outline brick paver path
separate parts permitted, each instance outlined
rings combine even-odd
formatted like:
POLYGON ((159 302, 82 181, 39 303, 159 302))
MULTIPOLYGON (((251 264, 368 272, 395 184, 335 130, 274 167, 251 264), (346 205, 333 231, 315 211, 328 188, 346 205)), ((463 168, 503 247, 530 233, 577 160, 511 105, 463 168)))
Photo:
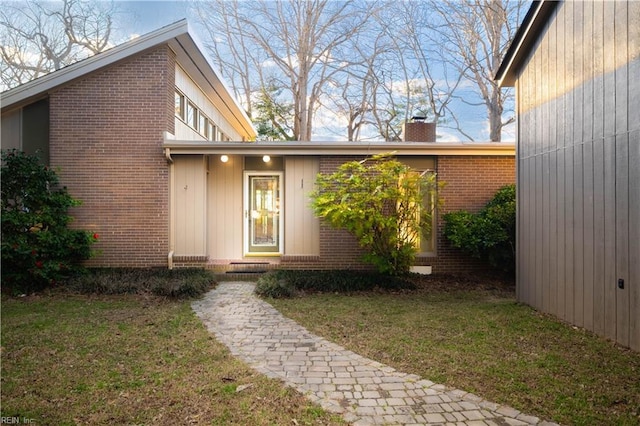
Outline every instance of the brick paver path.
POLYGON ((368 359, 313 334, 293 321, 284 317, 270 305, 253 295, 254 283, 230 282, 221 284, 191 306, 212 333, 230 349, 231 353, 265 375, 282 380, 328 411, 341 414, 345 420, 356 425, 395 424, 492 425, 553 425, 512 408, 486 401, 475 395, 446 387, 368 359))

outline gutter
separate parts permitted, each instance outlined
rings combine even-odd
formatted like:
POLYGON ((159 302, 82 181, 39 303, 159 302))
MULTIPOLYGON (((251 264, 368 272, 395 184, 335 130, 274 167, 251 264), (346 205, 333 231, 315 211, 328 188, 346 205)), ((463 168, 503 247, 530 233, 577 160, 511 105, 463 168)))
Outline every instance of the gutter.
POLYGON ((478 155, 515 156, 515 142, 463 143, 425 142, 373 142, 369 143, 355 142, 232 142, 219 143, 170 140, 165 140, 163 146, 167 159, 173 155, 188 154, 211 155, 284 155, 293 156, 316 155, 372 155, 393 152, 397 156, 448 155, 461 156, 478 155))
POLYGON ((545 27, 548 18, 560 2, 559 1, 542 0, 533 2, 524 19, 514 37, 499 67, 494 76, 493 80, 498 82, 499 87, 512 87, 515 85, 517 69, 530 48, 535 42, 539 34, 545 27))

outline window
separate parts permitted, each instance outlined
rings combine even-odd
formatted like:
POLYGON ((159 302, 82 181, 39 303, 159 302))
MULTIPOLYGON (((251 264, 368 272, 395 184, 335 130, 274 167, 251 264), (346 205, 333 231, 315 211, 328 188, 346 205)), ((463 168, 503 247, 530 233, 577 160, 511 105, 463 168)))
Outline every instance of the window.
POLYGON ((177 91, 175 93, 175 115, 180 118, 184 120, 185 118, 185 99, 184 95, 177 91))
MULTIPOLYGON (((418 239, 416 235, 416 246, 419 256, 431 256, 435 255, 436 249, 437 222, 436 201, 435 194, 430 194, 425 197, 420 207, 426 211, 431 212, 431 227, 430 232, 422 232, 418 239)), ((425 174, 434 176, 436 168, 436 161, 434 157, 404 157, 401 161, 412 168, 414 173, 425 174)))
POLYGON ((198 127, 201 134, 206 138, 208 138, 208 134, 209 126, 208 127, 209 121, 208 119, 204 114, 200 113, 199 116, 199 127, 198 127))
MULTIPOLYGON (((430 232, 426 233, 422 233, 420 241, 419 252, 426 254, 432 254, 436 252, 436 243, 435 239, 437 224, 435 194, 429 194, 424 201, 423 206, 425 208, 429 211, 431 211, 431 227, 430 232)), ((428 174, 434 174, 435 172, 431 171, 427 171, 428 174)))
POLYGON ((196 130, 198 129, 198 111, 194 104, 190 103, 192 102, 187 102, 186 111, 186 121, 188 125, 189 125, 196 130))
POLYGON ((175 116, 181 119, 190 127, 196 131, 206 139, 212 141, 223 140, 223 135, 218 128, 209 117, 208 117, 190 100, 183 93, 176 89, 175 92, 175 116))
POLYGON ((208 126, 208 132, 207 136, 208 140, 213 141, 217 140, 216 139, 216 135, 217 129, 215 125, 209 119, 208 126))

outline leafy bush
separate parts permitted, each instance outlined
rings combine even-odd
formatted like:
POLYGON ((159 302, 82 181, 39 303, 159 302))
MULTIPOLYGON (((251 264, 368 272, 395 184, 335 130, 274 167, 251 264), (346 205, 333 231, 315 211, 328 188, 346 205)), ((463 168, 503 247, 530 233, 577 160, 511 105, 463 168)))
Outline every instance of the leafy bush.
POLYGON ((430 231, 432 210, 424 202, 436 193, 435 174, 420 173, 387 155, 377 155, 362 161, 352 161, 341 165, 335 173, 328 175, 318 175, 316 182, 318 188, 312 195, 312 205, 317 215, 323 218, 335 228, 345 229, 356 237, 360 246, 366 250, 365 261, 376 266, 379 272, 392 275, 400 275, 408 273, 414 261, 421 235, 430 231))
POLYGON ((67 228, 72 219, 67 212, 69 208, 81 204, 67 193, 66 188, 59 187, 59 181, 55 172, 40 163, 38 158, 16 150, 2 151, 1 229, 2 234, 1 253, 3 287, 14 292, 29 292, 43 289, 79 272, 83 271, 82 262, 92 256, 91 245, 99 236, 86 231, 67 228))
POLYGON ((172 298, 183 298, 198 297, 210 289, 215 282, 215 278, 211 272, 203 269, 176 269, 172 270, 157 268, 91 268, 87 274, 74 277, 66 282, 66 288, 72 291, 88 294, 150 294, 172 298))
POLYGON ((272 271, 270 271, 259 278, 256 284, 255 293, 264 297, 281 298, 289 298, 294 296, 297 292, 292 283, 281 277, 279 273, 272 271))
POLYGON ((256 293, 261 296, 277 298, 288 298, 304 292, 337 292, 344 293, 369 290, 376 288, 388 290, 407 289, 412 289, 416 286, 410 281, 396 276, 382 275, 376 272, 345 270, 325 270, 321 271, 289 270, 273 270, 261 276, 256 285, 256 293))
POLYGON ((477 215, 464 211, 448 213, 443 216, 445 223, 444 234, 454 247, 460 248, 474 257, 488 261, 491 266, 506 273, 513 274, 515 270, 515 258, 516 208, 515 185, 507 185, 499 190, 494 197, 477 215))

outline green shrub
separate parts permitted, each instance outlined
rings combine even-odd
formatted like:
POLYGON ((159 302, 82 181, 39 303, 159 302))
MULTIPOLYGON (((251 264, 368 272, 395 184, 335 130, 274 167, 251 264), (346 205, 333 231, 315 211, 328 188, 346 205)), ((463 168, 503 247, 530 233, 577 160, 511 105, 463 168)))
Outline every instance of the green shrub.
POLYGON ((68 277, 83 271, 82 262, 92 256, 91 245, 99 236, 86 231, 67 228, 72 219, 67 212, 69 208, 81 204, 67 193, 66 188, 60 187, 58 177, 54 171, 40 163, 38 158, 16 150, 2 151, 1 229, 2 234, 1 253, 3 288, 15 292, 29 292, 36 291, 55 284, 68 277))
POLYGON ((475 214, 464 211, 454 212, 445 214, 443 218, 445 222, 444 234, 454 247, 462 249, 473 257, 485 260, 494 268, 509 274, 515 274, 515 258, 516 208, 515 185, 507 185, 499 190, 494 197, 479 213, 475 214))
POLYGON ((376 272, 345 270, 324 270, 320 271, 298 270, 274 270, 262 275, 258 280, 255 291, 259 295, 266 297, 283 298, 292 297, 305 292, 334 292, 345 293, 371 290, 377 288, 387 290, 412 289, 416 286, 410 281, 396 276, 384 275, 376 272))
POLYGON ((297 292, 291 283, 285 279, 278 277, 282 275, 272 271, 265 274, 259 278, 256 284, 255 293, 264 297, 281 298, 289 298, 294 296, 297 292))
POLYGON ((318 189, 311 196, 315 213, 333 227, 346 230, 351 233, 366 252, 364 260, 376 267, 379 272, 391 275, 407 274, 414 262, 421 236, 430 231, 432 212, 432 206, 424 202, 435 196, 436 182, 434 174, 420 173, 387 155, 377 155, 362 161, 353 161, 342 164, 335 173, 328 175, 319 174, 316 181, 318 189))
POLYGON ((83 275, 74 277, 67 281, 66 286, 69 290, 87 294, 150 294, 172 298, 183 298, 198 297, 210 289, 215 282, 215 278, 211 272, 203 269, 177 269, 171 270, 160 268, 96 268, 83 275))

